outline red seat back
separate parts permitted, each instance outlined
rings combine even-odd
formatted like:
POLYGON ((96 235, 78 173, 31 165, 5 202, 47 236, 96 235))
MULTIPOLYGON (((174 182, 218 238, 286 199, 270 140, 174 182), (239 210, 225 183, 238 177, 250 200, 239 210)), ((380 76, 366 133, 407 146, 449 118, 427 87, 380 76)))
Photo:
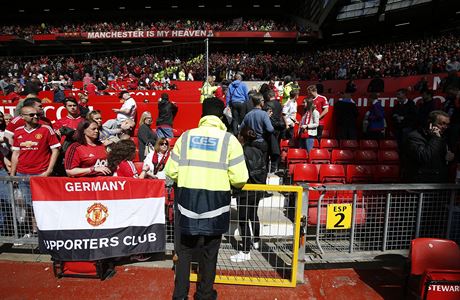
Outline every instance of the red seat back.
POLYGON ((288 165, 294 163, 307 163, 308 158, 308 154, 306 150, 305 149, 295 148, 289 148, 288 151, 286 159, 288 165))
POLYGON ((378 153, 378 159, 379 163, 388 164, 398 164, 399 162, 399 155, 397 151, 393 150, 379 150, 378 153))
POLYGON ((398 150, 398 146, 396 140, 380 140, 379 143, 379 149, 386 150, 398 150))
POLYGON ((439 269, 460 269, 460 250, 458 245, 453 241, 444 239, 430 238, 419 238, 412 240, 410 254, 411 268, 410 275, 422 275, 428 268, 439 269))
POLYGON ((337 140, 333 139, 321 139, 320 144, 320 148, 328 149, 332 150, 334 148, 338 148, 338 144, 337 140))
POLYGON ((358 164, 372 164, 377 163, 377 154, 375 151, 371 150, 355 150, 354 155, 355 163, 358 164))
POLYGON ((359 148, 359 142, 356 140, 340 140, 340 148, 343 149, 355 149, 359 148))
POLYGON ((358 183, 356 182, 368 183, 372 182, 373 177, 372 174, 372 166, 366 165, 347 165, 346 174, 347 183, 358 183))
POLYGON ((331 162, 334 164, 350 164, 354 163, 354 154, 352 150, 334 149, 333 148, 331 158, 331 162))
POLYGON ((366 149, 377 150, 379 148, 377 140, 360 140, 360 149, 366 149))
POLYGON ((343 166, 343 165, 321 164, 320 167, 320 182, 340 182, 345 183, 345 170, 343 166))
POLYGON ((328 138, 332 137, 330 135, 330 131, 327 129, 323 129, 322 134, 322 138, 328 138))
POLYGON ((319 165, 311 164, 294 164, 293 173, 293 181, 296 182, 317 182, 318 180, 319 169, 319 165))
POLYGON ((331 161, 331 157, 330 152, 326 149, 311 149, 311 151, 309 153, 309 163, 330 163, 331 161))
POLYGON ((374 176, 374 182, 379 183, 391 183, 391 182, 395 183, 399 181, 400 173, 400 169, 399 165, 375 165, 373 174, 374 176))

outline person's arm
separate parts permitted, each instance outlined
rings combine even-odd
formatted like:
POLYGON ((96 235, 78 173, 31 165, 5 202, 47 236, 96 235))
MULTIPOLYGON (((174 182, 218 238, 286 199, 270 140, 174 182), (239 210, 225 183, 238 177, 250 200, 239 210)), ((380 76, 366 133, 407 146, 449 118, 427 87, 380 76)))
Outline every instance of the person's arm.
POLYGON ((11 176, 15 176, 16 174, 17 167, 19 154, 19 150, 13 150, 12 154, 11 165, 11 169, 10 174, 11 176))
POLYGON ((263 118, 263 120, 264 126, 266 131, 270 133, 274 132, 274 128, 267 113, 266 113, 263 118))
POLYGON ((72 177, 81 177, 91 175, 107 175, 111 174, 111 172, 109 168, 104 166, 100 166, 96 167, 93 166, 89 168, 80 168, 78 167, 70 169, 66 169, 66 172, 67 176, 72 177))
POLYGON ((315 109, 312 113, 312 119, 308 125, 307 123, 307 128, 309 129, 313 129, 318 127, 319 125, 319 112, 316 110, 315 109))
POLYGON ((228 159, 228 163, 229 161, 227 174, 231 185, 236 188, 242 188, 246 183, 249 177, 248 171, 245 160, 244 155, 243 149, 241 145, 238 141, 235 136, 231 135, 229 143, 228 159))
POLYGON ((407 137, 408 153, 415 158, 418 163, 423 164, 437 159, 439 154, 446 152, 445 144, 440 136, 435 135, 437 134, 432 134, 425 140, 417 135, 413 134, 409 134, 407 137))
POLYGON ((181 144, 183 143, 187 143, 187 141, 183 141, 185 135, 182 135, 176 142, 168 160, 167 161, 164 169, 165 175, 172 179, 173 181, 177 183, 178 179, 178 172, 179 168, 178 165, 181 153, 180 148, 181 150, 181 144))
POLYGON ((327 108, 323 108, 323 110, 320 115, 319 118, 320 120, 328 113, 329 109, 329 107, 325 107, 327 108))

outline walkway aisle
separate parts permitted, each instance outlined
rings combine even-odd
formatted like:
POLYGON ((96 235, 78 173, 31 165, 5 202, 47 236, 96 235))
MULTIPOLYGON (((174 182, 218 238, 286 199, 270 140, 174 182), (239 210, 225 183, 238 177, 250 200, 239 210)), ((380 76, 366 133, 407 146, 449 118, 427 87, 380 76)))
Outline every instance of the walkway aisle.
MULTIPOLYGON (((130 265, 117 267, 117 274, 111 279, 104 281, 85 279, 66 278, 58 280, 54 277, 50 263, 41 263, 0 261, 0 299, 6 300, 21 299, 57 300, 62 299, 121 299, 125 300, 134 299, 171 299, 173 284, 173 270, 162 268, 155 268, 137 267, 130 265)), ((363 270, 345 269, 333 270, 311 270, 305 271, 307 282, 294 288, 273 288, 216 284, 220 300, 228 299, 235 300, 240 299, 249 300, 264 299, 293 300, 322 299, 343 300, 401 299, 403 278, 399 275, 385 269, 369 269, 363 270)), ((194 292, 194 283, 192 287, 194 292)))

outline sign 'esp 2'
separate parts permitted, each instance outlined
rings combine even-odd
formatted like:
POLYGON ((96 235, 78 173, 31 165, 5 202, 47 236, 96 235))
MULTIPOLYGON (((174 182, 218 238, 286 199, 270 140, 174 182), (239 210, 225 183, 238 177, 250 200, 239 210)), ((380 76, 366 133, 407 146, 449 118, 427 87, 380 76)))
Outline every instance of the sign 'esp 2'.
POLYGON ((352 204, 329 204, 327 207, 327 216, 326 229, 347 229, 351 228, 352 212, 352 204))

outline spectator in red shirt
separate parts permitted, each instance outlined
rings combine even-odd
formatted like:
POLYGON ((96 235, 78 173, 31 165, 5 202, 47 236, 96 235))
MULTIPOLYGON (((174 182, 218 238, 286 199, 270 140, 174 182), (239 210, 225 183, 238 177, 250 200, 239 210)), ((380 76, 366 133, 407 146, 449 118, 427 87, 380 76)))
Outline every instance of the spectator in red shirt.
POLYGON ((136 153, 136 147, 135 143, 131 140, 122 140, 112 145, 111 146, 111 150, 108 155, 108 168, 113 172, 113 176, 124 177, 139 178, 144 179, 147 170, 143 170, 139 175, 135 166, 133 162, 132 162, 135 157, 136 153))
POLYGON ((316 109, 320 114, 319 119, 319 125, 317 128, 317 138, 319 142, 321 139, 325 123, 324 118, 328 112, 329 108, 329 104, 327 99, 325 96, 319 95, 317 89, 316 85, 311 85, 307 87, 308 96, 313 97, 313 101, 316 107, 316 109))
POLYGON ((67 116, 56 121, 54 125, 56 132, 59 136, 62 136, 63 127, 66 127, 74 130, 77 129, 78 125, 83 119, 80 114, 80 110, 76 99, 72 97, 69 97, 64 100, 64 106, 67 112, 67 116))
MULTIPOLYGON (((55 164, 58 157, 60 144, 53 130, 50 126, 39 124, 38 118, 39 116, 36 109, 30 106, 26 106, 21 109, 21 116, 25 121, 25 125, 17 128, 14 133, 14 140, 12 150, 11 169, 10 176, 51 176, 55 164)), ((19 186, 27 206, 27 214, 30 218, 32 224, 28 223, 28 228, 32 233, 36 232, 33 219, 30 186, 28 182, 20 181, 19 186)), ((30 236, 30 232, 25 234, 30 236)))
POLYGON ((105 146, 99 141, 99 127, 97 123, 89 120, 84 120, 78 124, 75 136, 76 142, 71 145, 67 150, 65 156, 65 166, 66 172, 69 177, 100 176, 109 175, 111 172, 107 165, 107 154, 105 146))
MULTIPOLYGON (((22 108, 25 107, 31 107, 35 109, 38 114, 38 124, 51 126, 51 121, 44 116, 44 112, 40 98, 30 97, 32 98, 26 98, 23 102, 22 108)), ((20 114, 10 121, 6 128, 5 132, 5 136, 10 144, 13 144, 13 140, 15 129, 22 126, 25 126, 26 122, 24 118, 20 114)))

